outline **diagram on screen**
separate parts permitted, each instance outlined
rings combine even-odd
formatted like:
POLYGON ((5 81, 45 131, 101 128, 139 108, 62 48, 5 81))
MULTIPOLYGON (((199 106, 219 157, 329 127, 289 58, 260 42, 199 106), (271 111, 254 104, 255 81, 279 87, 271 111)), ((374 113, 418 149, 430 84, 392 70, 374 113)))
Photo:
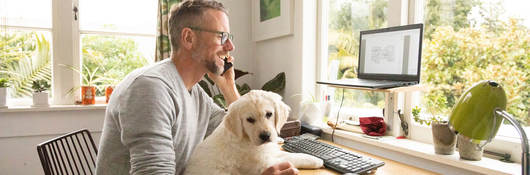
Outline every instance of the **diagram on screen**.
POLYGON ((387 45, 383 47, 379 46, 375 46, 371 47, 370 51, 371 53, 371 58, 370 58, 373 63, 380 64, 382 61, 386 63, 390 62, 394 62, 394 57, 395 59, 394 52, 394 46, 392 45, 387 45))

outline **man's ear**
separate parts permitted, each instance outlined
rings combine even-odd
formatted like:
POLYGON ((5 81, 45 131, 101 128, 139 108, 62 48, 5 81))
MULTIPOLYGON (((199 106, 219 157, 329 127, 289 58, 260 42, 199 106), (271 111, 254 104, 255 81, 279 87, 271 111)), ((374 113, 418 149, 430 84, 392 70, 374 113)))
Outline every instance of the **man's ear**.
POLYGON ((281 99, 281 96, 280 96, 276 94, 279 98, 274 98, 275 110, 275 124, 277 133, 280 134, 281 129, 286 122, 288 118, 290 110, 290 107, 284 103, 281 99))
POLYGON ((239 111, 232 108, 232 109, 229 110, 227 115, 224 120, 225 127, 231 132, 238 137, 242 138, 244 137, 243 124, 241 118, 239 114, 239 111))
POLYGON ((189 50, 192 48, 195 37, 196 37, 194 32, 189 28, 183 28, 181 31, 181 36, 180 40, 181 44, 181 47, 185 48, 189 50))

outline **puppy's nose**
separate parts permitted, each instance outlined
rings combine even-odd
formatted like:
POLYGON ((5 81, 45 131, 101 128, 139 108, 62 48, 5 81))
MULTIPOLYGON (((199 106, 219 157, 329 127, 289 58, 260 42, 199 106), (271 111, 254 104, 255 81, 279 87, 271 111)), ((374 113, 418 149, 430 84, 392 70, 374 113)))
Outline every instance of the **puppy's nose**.
POLYGON ((261 132, 259 136, 260 139, 265 142, 266 141, 271 141, 269 140, 270 138, 270 133, 268 132, 261 132))

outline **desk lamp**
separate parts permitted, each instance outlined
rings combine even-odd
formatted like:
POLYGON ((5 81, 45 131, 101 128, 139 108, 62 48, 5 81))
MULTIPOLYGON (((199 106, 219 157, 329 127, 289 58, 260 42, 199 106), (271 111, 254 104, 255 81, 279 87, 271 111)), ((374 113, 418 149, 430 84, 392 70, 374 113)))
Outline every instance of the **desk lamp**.
POLYGON ((516 129, 521 136, 522 144, 522 175, 529 175, 529 150, 528 141, 524 130, 514 117, 505 111, 507 100, 505 92, 500 84, 490 80, 485 80, 475 84, 462 95, 454 107, 449 118, 449 124, 452 131, 467 138, 474 143, 479 143, 480 148, 484 146, 494 138, 503 120, 503 118, 509 121, 516 129))

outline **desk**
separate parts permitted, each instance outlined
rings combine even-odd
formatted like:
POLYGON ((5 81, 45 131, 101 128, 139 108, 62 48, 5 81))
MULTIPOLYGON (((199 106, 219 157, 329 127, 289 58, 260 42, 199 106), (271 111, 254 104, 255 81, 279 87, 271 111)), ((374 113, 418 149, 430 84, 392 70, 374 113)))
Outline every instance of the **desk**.
MULTIPOLYGON (((371 174, 382 175, 407 174, 422 175, 438 174, 433 172, 415 167, 397 162, 392 160, 377 156, 367 153, 352 149, 341 145, 335 144, 325 140, 319 140, 319 141, 349 150, 364 156, 368 156, 385 162, 384 166, 378 168, 376 172, 371 174)), ((341 174, 331 169, 323 168, 322 169, 310 170, 300 170, 300 175, 338 175, 341 174)))

